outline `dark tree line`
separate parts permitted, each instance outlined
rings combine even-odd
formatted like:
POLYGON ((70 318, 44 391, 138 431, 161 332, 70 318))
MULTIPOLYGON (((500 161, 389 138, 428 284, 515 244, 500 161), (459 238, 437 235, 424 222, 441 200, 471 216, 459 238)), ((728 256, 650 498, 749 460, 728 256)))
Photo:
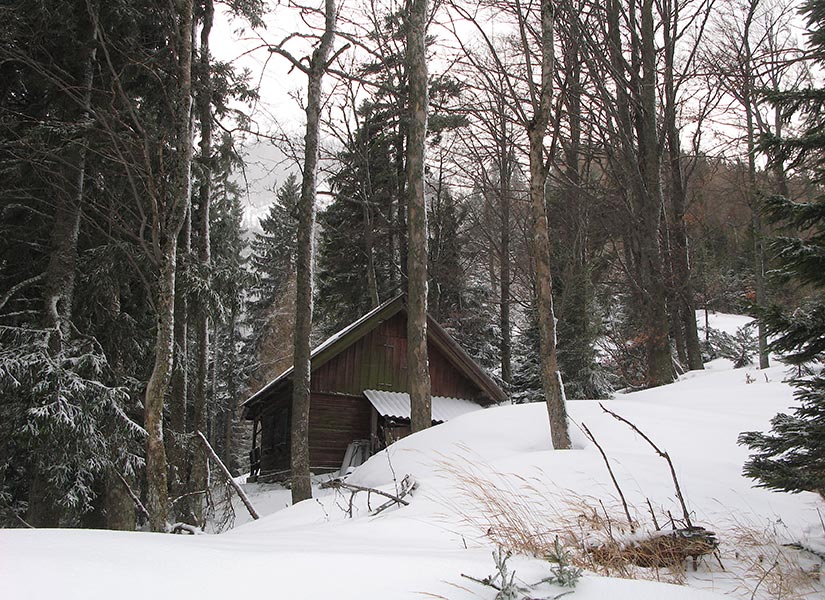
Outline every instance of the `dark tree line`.
MULTIPOLYGON (((239 192, 230 175, 238 162, 233 142, 212 125, 228 115, 230 98, 248 98, 251 92, 229 65, 216 62, 209 52, 212 1, 176 4, 18 1, 3 5, 0 110, 3 230, 2 255, 2 449, 0 453, 2 511, 6 522, 26 521, 34 526, 86 525, 133 529, 135 525, 134 495, 143 497, 152 528, 162 530, 172 517, 200 519, 203 503, 190 501, 204 490, 206 474, 191 436, 196 428, 207 432, 231 463, 235 405, 246 384, 236 353, 241 328, 244 247, 239 192)), ((260 5, 239 2, 233 7, 254 21, 259 19, 260 5)))

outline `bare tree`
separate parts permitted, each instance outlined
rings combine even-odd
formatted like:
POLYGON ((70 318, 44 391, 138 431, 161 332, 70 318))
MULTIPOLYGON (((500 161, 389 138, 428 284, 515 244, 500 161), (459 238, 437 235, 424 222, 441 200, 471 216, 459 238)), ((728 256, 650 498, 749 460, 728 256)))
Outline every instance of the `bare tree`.
MULTIPOLYGON (((212 147, 212 99, 210 67, 210 38, 214 14, 213 0, 203 0, 202 23, 197 68, 197 113, 200 126, 200 174, 197 198, 198 260, 202 276, 207 275, 211 261, 210 219, 212 147)), ((196 342, 192 432, 207 431, 207 386, 210 343, 209 334, 209 309, 203 297, 194 306, 194 325, 196 342)), ((194 446, 191 455, 190 491, 204 490, 207 485, 207 456, 194 446)), ((192 507, 195 523, 202 523, 203 503, 200 496, 196 494, 192 507)))
POLYGON ((425 154, 428 108, 428 76, 426 56, 426 32, 429 15, 427 0, 410 0, 406 6, 405 14, 406 36, 406 60, 409 85, 406 167, 407 193, 408 250, 407 271, 408 281, 407 362, 408 384, 411 406, 411 428, 413 432, 429 428, 432 423, 430 380, 427 347, 427 297, 428 293, 427 272, 428 251, 427 216, 425 196, 425 154))
POLYGON ((191 114, 192 108, 192 66, 193 0, 177 0, 174 6, 175 16, 174 48, 176 72, 176 84, 174 92, 174 118, 171 128, 175 153, 170 162, 170 180, 165 198, 154 207, 157 211, 153 224, 153 237, 158 247, 157 255, 160 270, 155 302, 158 324, 155 347, 155 361, 145 394, 146 464, 147 490, 146 507, 149 513, 150 528, 154 531, 166 531, 169 506, 167 478, 167 465, 163 431, 163 407, 170 380, 174 348, 174 307, 177 247, 178 235, 185 219, 189 203, 191 186, 192 138, 191 114))
POLYGON ((697 55, 715 0, 701 0, 693 7, 690 0, 667 0, 660 5, 664 46, 663 83, 663 126, 667 152, 668 169, 670 174, 669 185, 671 205, 670 256, 674 305, 671 309, 673 330, 680 358, 686 358, 689 370, 704 369, 699 343, 695 314, 695 300, 691 279, 687 230, 685 221, 688 199, 688 174, 684 164, 678 115, 680 104, 679 94, 689 81, 695 67, 697 55), (685 41, 687 31, 696 32, 686 45, 686 55, 679 65, 677 53, 685 41))
MULTIPOLYGON (((540 374, 549 416, 551 436, 555 449, 570 448, 564 390, 557 360, 556 322, 554 313, 550 258, 549 228, 545 200, 545 192, 550 164, 545 159, 545 140, 554 110, 555 46, 555 11, 553 2, 545 0, 540 1, 538 16, 534 5, 528 6, 517 0, 512 6, 508 3, 496 4, 490 9, 514 19, 519 59, 522 65, 515 69, 506 63, 494 42, 487 34, 478 14, 471 13, 462 4, 454 3, 452 7, 456 14, 473 25, 483 41, 486 52, 494 62, 497 73, 503 74, 506 87, 508 108, 527 135, 529 164, 529 200, 531 216, 531 243, 535 274, 535 301, 538 314, 540 338, 540 374), (529 112, 525 108, 523 99, 526 95, 529 112), (540 73, 536 76, 537 60, 540 73)), ((454 28, 455 36, 468 62, 495 88, 491 75, 475 53, 462 43, 461 37, 454 28)))
MULTIPOLYGON (((757 162, 758 149, 757 140, 760 135, 781 136, 783 123, 777 107, 765 111, 764 93, 798 85, 807 75, 806 69, 795 61, 802 52, 794 41, 791 22, 795 13, 793 3, 787 0, 732 0, 726 4, 728 14, 741 15, 736 19, 720 19, 716 25, 714 45, 705 63, 716 76, 716 80, 732 100, 729 107, 734 114, 742 115, 744 123, 735 123, 741 133, 746 159, 746 179, 744 192, 751 211, 751 229, 753 240, 754 304, 758 311, 768 305, 764 241, 765 235, 761 214, 764 196, 773 193, 787 193, 787 184, 782 161, 772 163, 773 183, 761 177, 757 162)), ((762 323, 758 321, 759 368, 768 368, 767 336, 762 323)))
POLYGON ((330 64, 342 50, 330 58, 334 42, 337 11, 335 0, 325 0, 323 13, 324 21, 323 31, 308 60, 297 60, 283 45, 295 36, 289 36, 278 45, 270 47, 270 51, 285 57, 297 69, 307 76, 306 124, 302 173, 301 193, 298 205, 298 236, 296 266, 296 308, 295 313, 293 391, 291 423, 291 448, 292 502, 296 503, 312 497, 310 474, 309 435, 311 356, 310 338, 313 312, 314 266, 315 259, 313 231, 315 222, 319 149, 319 138, 322 94, 321 84, 330 64))

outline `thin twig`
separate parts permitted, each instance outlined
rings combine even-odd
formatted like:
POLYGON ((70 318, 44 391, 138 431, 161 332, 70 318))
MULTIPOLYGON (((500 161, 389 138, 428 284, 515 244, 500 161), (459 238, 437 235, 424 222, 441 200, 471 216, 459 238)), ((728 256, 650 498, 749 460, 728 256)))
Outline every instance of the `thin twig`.
POLYGON ((598 449, 606 466, 612 481, 618 493, 623 506, 626 517, 632 533, 635 533, 635 526, 631 517, 626 499, 621 489, 610 464, 608 458, 601 445, 596 441, 595 437, 583 421, 581 425, 583 431, 598 449))
POLYGON ((753 591, 751 595, 751 599, 749 600, 754 600, 757 591, 760 586, 774 568, 778 567, 778 561, 775 561, 771 568, 765 571, 765 572, 759 580, 753 591))
POLYGON ((170 505, 174 505, 178 502, 186 498, 197 495, 205 494, 207 490, 195 490, 197 491, 188 492, 177 497, 171 501, 170 505))
POLYGON ((645 498, 653 521, 656 530, 659 531, 660 529, 655 513, 649 498, 645 498))
POLYGON ((621 422, 625 423, 643 438, 654 450, 657 454, 666 460, 669 466, 677 497, 681 505, 683 512, 685 523, 688 527, 693 527, 690 519, 688 510, 685 503, 673 464, 667 452, 662 451, 656 444, 633 423, 621 416, 609 410, 600 402, 601 409, 621 422))

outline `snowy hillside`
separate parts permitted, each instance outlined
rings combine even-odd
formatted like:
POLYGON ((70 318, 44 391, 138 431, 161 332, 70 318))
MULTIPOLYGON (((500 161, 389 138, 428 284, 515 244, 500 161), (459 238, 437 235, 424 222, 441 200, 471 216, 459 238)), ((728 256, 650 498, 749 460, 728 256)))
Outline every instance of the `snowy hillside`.
MULTIPOLYGON (((603 540, 608 528, 617 539, 628 535, 617 493, 598 448, 582 431, 586 425, 605 452, 637 523, 637 534, 653 529, 651 511, 665 529, 669 515, 682 519, 667 463, 637 434, 602 410, 598 401, 569 402, 574 449, 554 452, 551 447, 544 404, 499 407, 468 414, 399 442, 355 470, 347 482, 395 493, 399 480, 409 473, 418 484, 407 506, 370 516, 383 499, 360 492, 351 500, 349 491, 319 490, 317 498, 283 510, 289 493, 256 485, 253 499, 268 516, 220 535, 184 536, 93 531, 17 530, 0 532, 0 588, 5 599, 50 598, 104 599, 270 597, 321 599, 405 598, 494 599, 496 591, 462 575, 480 579, 492 574, 494 545, 515 535, 507 527, 517 524, 535 538, 564 541, 572 558, 582 554, 576 546, 603 540)), ((821 521, 822 501, 813 494, 790 495, 753 488, 740 474, 747 452, 735 442, 741 431, 767 428, 771 416, 793 404, 791 388, 783 382, 782 365, 763 372, 733 368, 721 359, 669 386, 619 396, 604 403, 607 408, 632 422, 672 457, 692 522, 714 531, 720 542, 719 559, 706 557, 685 573, 635 568, 636 577, 688 583, 684 586, 597 576, 606 570, 594 564, 567 599, 652 599, 751 598, 823 597, 817 562, 781 544, 800 540, 815 547, 825 535, 821 521)), ((549 575, 548 562, 516 555, 508 563, 519 581, 533 583, 549 575)), ((544 584, 532 592, 537 598, 554 597, 568 590, 544 584)), ((725 319, 717 326, 742 326, 725 319)))

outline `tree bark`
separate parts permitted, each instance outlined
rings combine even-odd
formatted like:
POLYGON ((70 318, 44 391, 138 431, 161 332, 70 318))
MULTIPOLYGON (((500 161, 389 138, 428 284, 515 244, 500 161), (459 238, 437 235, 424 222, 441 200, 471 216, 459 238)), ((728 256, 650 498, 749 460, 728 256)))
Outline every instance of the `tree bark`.
POLYGON ((659 239, 662 205, 661 162, 658 143, 656 97, 656 62, 655 35, 653 19, 653 0, 644 0, 642 4, 641 25, 641 55, 642 74, 640 96, 639 142, 641 158, 643 162, 642 173, 643 194, 639 204, 640 229, 639 246, 640 279, 643 287, 643 317, 646 323, 645 342, 647 361, 647 384, 652 387, 673 382, 673 370, 670 351, 668 322, 662 256, 659 239))
POLYGON ((416 432, 428 428, 432 423, 430 379, 427 349, 427 302, 428 288, 427 275, 428 245, 425 191, 425 152, 428 111, 428 82, 425 39, 428 15, 428 0, 412 0, 407 4, 406 25, 406 59, 409 85, 408 104, 408 134, 406 160, 408 253, 407 262, 408 290, 407 348, 408 386, 411 405, 411 431, 416 432))
POLYGON ((111 466, 107 471, 106 476, 105 502, 106 522, 107 529, 127 531, 134 531, 136 527, 135 505, 125 486, 111 466))
MULTIPOLYGON (((171 494, 175 497, 182 495, 188 478, 187 469, 187 455, 183 441, 186 430, 186 424, 189 390, 188 366, 189 358, 188 329, 189 303, 180 279, 176 277, 175 307, 174 312, 174 348, 173 369, 170 382, 171 390, 170 396, 169 425, 173 435, 167 436, 165 441, 169 465, 170 483, 171 494)), ((191 252, 191 213, 189 208, 178 239, 179 250, 177 269, 179 274, 184 267, 185 259, 191 252)))
MULTIPOLYGON (((212 0, 203 0, 203 21, 200 37, 198 72, 197 107, 201 132, 200 147, 201 170, 198 191, 198 259, 202 274, 208 273, 211 261, 210 216, 212 153, 212 104, 209 39, 213 22, 214 9, 212 0)), ((195 363, 196 367, 193 400, 193 432, 206 431, 207 393, 208 368, 210 343, 209 334, 210 321, 207 306, 201 300, 194 305, 195 320, 196 356, 195 363)), ((207 472, 206 455, 192 447, 189 492, 205 489, 207 482, 207 472)), ((195 495, 191 504, 192 513, 196 524, 202 523, 203 509, 202 497, 195 495)))
POLYGON ((687 204, 687 184, 683 167, 679 131, 676 114, 677 102, 675 83, 675 69, 676 37, 678 24, 678 13, 674 13, 669 1, 664 9, 667 20, 664 24, 664 49, 665 53, 664 86, 665 101, 664 126, 667 144, 671 186, 672 226, 670 234, 671 243, 670 248, 676 304, 673 309, 673 329, 683 329, 688 370, 700 370, 704 368, 699 343, 695 314, 696 307, 695 296, 691 279, 687 229, 685 223, 685 215, 687 204))
POLYGON ((556 337, 556 323, 554 311, 550 262, 550 243, 545 198, 547 171, 544 161, 544 138, 549 122, 553 89, 553 79, 555 66, 554 45, 554 9, 552 0, 541 0, 542 61, 540 85, 532 119, 528 125, 530 181, 530 201, 532 236, 532 247, 536 278, 535 289, 540 339, 541 377, 548 413, 552 443, 555 449, 569 449, 571 445, 568 428, 564 390, 557 360, 556 337))
POLYGON ((335 0, 325 0, 325 30, 318 45, 313 52, 307 73, 308 81, 304 159, 301 192, 298 207, 299 221, 298 226, 295 322, 291 446, 292 500, 294 504, 312 497, 309 455, 309 432, 311 357, 310 339, 313 309, 314 267, 314 243, 313 232, 315 219, 319 149, 319 126, 321 106, 321 85, 333 43, 337 12, 335 0))
POLYGON ((500 285, 499 294, 501 338, 500 346, 501 379, 509 386, 512 382, 512 349, 510 307, 510 221, 513 165, 514 159, 509 138, 504 102, 499 103, 499 178, 500 196, 499 200, 501 225, 499 258, 500 272, 500 285))
MULTIPOLYGON (((753 57, 750 42, 750 29, 758 2, 752 2, 747 15, 743 32, 744 69, 743 86, 743 100, 746 116, 746 139, 748 170, 748 189, 751 205, 751 224, 753 240, 753 256, 755 303, 757 310, 767 306, 767 295, 765 279, 765 270, 764 247, 761 213, 762 205, 756 175, 755 122, 753 57)), ((767 335, 761 320, 757 320, 759 368, 764 370, 770 366, 767 345, 767 335)))
POLYGON ((174 153, 170 161, 170 182, 164 202, 157 202, 166 208, 153 223, 156 233, 156 239, 160 239, 159 274, 155 302, 157 325, 154 366, 146 389, 144 408, 144 423, 146 431, 146 473, 147 485, 146 506, 152 531, 165 531, 168 526, 167 522, 169 507, 166 453, 163 436, 163 412, 165 397, 169 386, 174 348, 174 311, 177 245, 177 237, 183 224, 189 202, 191 183, 192 140, 191 123, 191 90, 193 0, 177 0, 175 19, 176 84, 173 93, 175 98, 172 131, 174 153))

